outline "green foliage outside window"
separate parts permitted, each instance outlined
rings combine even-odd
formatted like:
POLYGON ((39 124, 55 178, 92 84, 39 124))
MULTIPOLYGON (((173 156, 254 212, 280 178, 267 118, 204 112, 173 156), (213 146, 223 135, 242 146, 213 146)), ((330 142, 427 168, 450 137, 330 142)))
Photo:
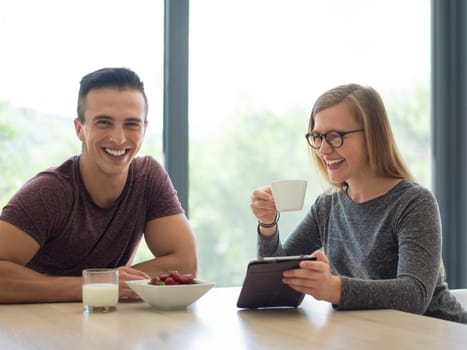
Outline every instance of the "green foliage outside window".
MULTIPOLYGON (((306 131, 309 109, 297 108, 281 115, 268 111, 253 110, 231 119, 215 136, 207 138, 192 138, 190 145, 190 209, 190 219, 196 236, 200 263, 199 276, 204 279, 215 281, 219 287, 241 284, 248 261, 256 256, 256 223, 250 211, 249 202, 251 190, 279 178, 303 178, 309 180, 305 209, 300 213, 283 213, 280 223, 281 237, 286 237, 326 185, 315 170, 309 156, 304 135, 306 131)), ((39 115, 33 111, 16 109, 5 103, 0 103, 0 175, 0 207, 4 206, 11 195, 29 178, 42 169, 59 164, 68 157, 80 153, 80 144, 74 133, 72 120, 39 115)), ((425 88, 419 88, 409 93, 389 92, 383 95, 400 151, 419 182, 428 187, 430 179, 429 168, 430 127, 429 114, 429 91, 425 88)), ((151 154, 160 160, 161 148, 147 135, 144 147, 140 154, 151 154)), ((140 261, 152 256, 143 242, 134 261, 140 261)))

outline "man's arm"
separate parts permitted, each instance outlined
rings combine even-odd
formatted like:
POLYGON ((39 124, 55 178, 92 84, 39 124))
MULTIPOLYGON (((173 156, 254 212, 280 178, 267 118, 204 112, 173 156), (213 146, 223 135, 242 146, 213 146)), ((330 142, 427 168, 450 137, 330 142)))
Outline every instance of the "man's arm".
POLYGON ((187 219, 184 214, 177 214, 152 220, 146 224, 145 231, 145 237, 147 245, 156 258, 134 265, 133 268, 146 272, 148 275, 153 276, 158 274, 165 273, 170 270, 177 270, 182 273, 196 276, 197 270, 197 255, 194 235, 187 219))
POLYGON ((81 300, 81 278, 77 277, 56 277, 44 275, 26 267, 25 266, 39 250, 39 244, 30 236, 16 227, 4 221, 0 221, 0 303, 40 302, 63 301, 74 301, 81 300))
MULTIPOLYGON (((0 220, 0 304, 13 303, 65 302, 82 301, 82 278, 69 276, 53 276, 40 273, 24 266, 30 261, 40 248, 38 243, 30 236, 16 227, 4 221, 0 220)), ((143 272, 127 267, 119 267, 119 298, 137 298, 136 294, 126 285, 125 280, 145 279, 149 277, 143 272)))

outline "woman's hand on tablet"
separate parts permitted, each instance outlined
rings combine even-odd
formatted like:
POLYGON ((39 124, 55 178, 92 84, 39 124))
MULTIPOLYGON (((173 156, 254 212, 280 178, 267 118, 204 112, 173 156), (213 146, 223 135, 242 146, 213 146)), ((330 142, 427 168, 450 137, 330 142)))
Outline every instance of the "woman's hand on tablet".
POLYGON ((318 300, 324 300, 336 305, 340 304, 342 284, 340 276, 331 275, 329 261, 326 255, 321 250, 317 250, 313 254, 318 259, 315 261, 301 261, 299 269, 288 270, 283 272, 283 282, 292 288, 300 292, 311 295, 318 300))

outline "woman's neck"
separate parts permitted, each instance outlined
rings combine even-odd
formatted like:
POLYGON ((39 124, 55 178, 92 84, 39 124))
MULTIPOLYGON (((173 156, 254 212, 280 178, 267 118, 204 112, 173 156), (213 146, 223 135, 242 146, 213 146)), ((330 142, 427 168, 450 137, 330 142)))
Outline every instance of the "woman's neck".
POLYGON ((403 179, 399 178, 374 178, 366 180, 365 182, 358 183, 354 183, 350 182, 347 187, 347 193, 351 200, 358 203, 366 202, 384 195, 397 185, 403 179))

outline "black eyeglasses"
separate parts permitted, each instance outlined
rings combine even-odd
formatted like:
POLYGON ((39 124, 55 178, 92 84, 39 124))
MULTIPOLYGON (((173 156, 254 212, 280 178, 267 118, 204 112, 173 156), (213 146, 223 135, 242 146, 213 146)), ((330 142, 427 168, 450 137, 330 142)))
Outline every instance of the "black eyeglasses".
POLYGON ((343 139, 345 135, 358 132, 363 131, 363 129, 357 129, 359 130, 343 131, 331 131, 325 134, 316 133, 316 132, 311 133, 307 133, 305 136, 309 145, 314 149, 318 149, 322 146, 323 138, 325 138, 327 142, 331 147, 336 148, 341 147, 343 143, 343 139))

